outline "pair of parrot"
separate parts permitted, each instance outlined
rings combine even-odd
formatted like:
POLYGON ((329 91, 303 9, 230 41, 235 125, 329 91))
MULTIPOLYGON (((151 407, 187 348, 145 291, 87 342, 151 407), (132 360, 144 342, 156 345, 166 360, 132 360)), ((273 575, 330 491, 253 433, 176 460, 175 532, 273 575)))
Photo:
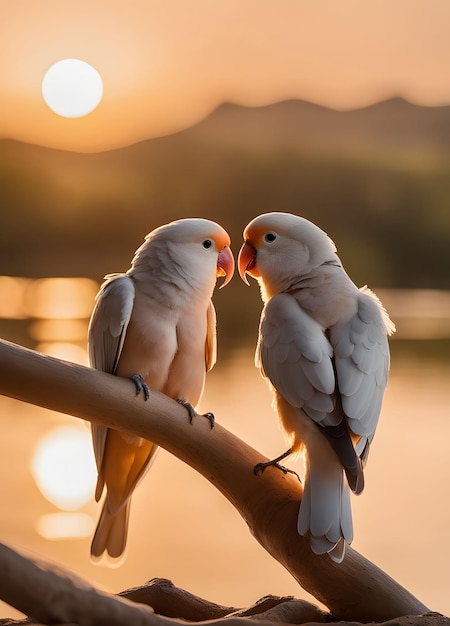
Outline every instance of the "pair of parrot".
MULTIPOLYGON (((298 518, 298 531, 302 536, 309 532, 311 549, 317 554, 328 553, 333 560, 340 563, 353 537, 350 492, 360 493, 364 486, 363 469, 376 428, 389 369, 388 335, 395 329, 377 297, 367 288, 358 289, 343 269, 332 240, 322 230, 304 218, 292 214, 278 212, 259 215, 246 226, 238 261, 239 276, 248 284, 247 273, 259 282, 263 304, 255 362, 272 388, 276 410, 290 447, 281 457, 255 467, 256 474, 272 464, 282 468, 278 462, 290 454, 302 452, 305 458, 304 492, 298 518)), ((90 366, 119 376, 131 378, 148 399, 151 388, 185 404, 191 421, 203 390, 206 374, 216 361, 216 315, 211 298, 218 276, 225 276, 224 286, 230 281, 235 270, 229 235, 220 225, 206 219, 193 218, 174 221, 151 232, 135 254, 127 273, 108 275, 97 296, 88 331, 90 366)), ((91 557, 98 560, 105 552, 115 560, 125 551, 131 495, 153 461, 158 447, 145 439, 94 424, 91 429, 98 474, 95 498, 99 501, 106 487, 106 496, 91 547, 91 557)))

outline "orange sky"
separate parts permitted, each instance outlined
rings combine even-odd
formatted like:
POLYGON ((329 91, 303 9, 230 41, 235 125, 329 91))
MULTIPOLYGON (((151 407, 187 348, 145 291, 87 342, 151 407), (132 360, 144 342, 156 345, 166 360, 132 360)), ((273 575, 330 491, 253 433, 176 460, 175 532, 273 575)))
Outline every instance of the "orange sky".
POLYGON ((22 0, 15 2, 0 0, 1 13, 0 30, 0 136, 71 150, 94 151, 112 148, 181 129, 201 119, 220 102, 231 101, 249 105, 260 105, 288 98, 302 98, 340 108, 351 108, 398 94, 425 105, 450 103, 450 2, 443 0, 67 0, 22 0), (79 58, 93 65, 104 80, 104 100, 93 113, 83 118, 69 119, 59 117, 46 106, 41 95, 41 82, 46 71, 54 62, 67 57, 79 58))

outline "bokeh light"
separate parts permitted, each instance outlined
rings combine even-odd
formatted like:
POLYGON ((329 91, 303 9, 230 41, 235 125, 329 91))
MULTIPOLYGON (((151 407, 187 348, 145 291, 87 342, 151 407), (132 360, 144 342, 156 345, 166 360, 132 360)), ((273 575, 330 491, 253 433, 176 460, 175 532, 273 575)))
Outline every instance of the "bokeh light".
POLYGON ((47 342, 42 342, 37 344, 36 349, 37 351, 59 359, 87 366, 89 361, 87 351, 85 348, 69 342, 55 341, 51 341, 47 342))
POLYGON ((32 281, 28 278, 8 276, 0 276, 0 318, 7 319, 24 319, 28 317, 24 304, 24 295, 27 288, 32 281))
POLYGON ((31 463, 31 471, 38 487, 41 492, 49 501, 60 509, 67 511, 75 511, 83 507, 92 497, 96 480, 96 467, 92 451, 91 438, 88 430, 78 427, 65 425, 54 429, 44 435, 37 445, 31 463))
POLYGON ((50 318, 61 319, 79 319, 89 317, 92 310, 95 296, 98 290, 98 286, 96 282, 90 279, 73 277, 65 278, 56 277, 39 279, 31 282, 26 292, 24 305, 27 312, 30 317, 46 319, 50 318))
POLYGON ((47 540, 64 539, 72 539, 76 538, 89 537, 92 533, 94 529, 94 520, 88 514, 79 512, 75 513, 63 512, 59 512, 40 516, 37 521, 36 528, 40 536, 47 540))

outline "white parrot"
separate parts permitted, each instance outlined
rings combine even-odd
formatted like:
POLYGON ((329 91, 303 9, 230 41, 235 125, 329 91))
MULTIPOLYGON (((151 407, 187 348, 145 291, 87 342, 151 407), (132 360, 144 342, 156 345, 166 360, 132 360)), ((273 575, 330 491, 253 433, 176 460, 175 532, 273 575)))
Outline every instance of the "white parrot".
MULTIPOLYGON (((88 331, 90 363, 96 369, 134 379, 138 393, 142 390, 148 400, 150 388, 184 403, 192 419, 203 390, 206 372, 213 367, 216 357, 216 315, 211 299, 217 276, 226 276, 223 286, 231 280, 234 270, 234 261, 227 232, 220 225, 205 219, 194 218, 175 221, 151 231, 135 254, 130 269, 125 273, 108 275, 97 296, 88 331)), ((106 497, 91 548, 91 556, 96 560, 106 551, 111 558, 118 558, 125 550, 131 494, 148 469, 155 456, 158 447, 150 441, 99 425, 92 425, 92 437, 98 472, 98 478, 95 496, 98 502, 106 486, 106 497)), ((211 421, 213 427, 213 414, 205 414, 211 421)))
POLYGON ((298 532, 304 536, 309 530, 311 549, 317 554, 327 553, 337 563, 344 559, 346 545, 354 539, 349 488, 358 495, 364 488, 363 471, 377 424, 388 376, 390 358, 387 336, 396 329, 377 297, 366 287, 358 289, 343 269, 334 244, 327 234, 307 220, 296 215, 276 212, 261 215, 250 222, 244 230, 244 243, 240 250, 238 263, 240 276, 248 285, 247 272, 259 282, 264 307, 261 316, 255 362, 272 388, 281 426, 290 444, 290 449, 275 460, 255 466, 255 473, 262 472, 269 465, 279 466, 278 462, 292 453, 303 453, 305 464, 304 491, 298 517, 298 532))

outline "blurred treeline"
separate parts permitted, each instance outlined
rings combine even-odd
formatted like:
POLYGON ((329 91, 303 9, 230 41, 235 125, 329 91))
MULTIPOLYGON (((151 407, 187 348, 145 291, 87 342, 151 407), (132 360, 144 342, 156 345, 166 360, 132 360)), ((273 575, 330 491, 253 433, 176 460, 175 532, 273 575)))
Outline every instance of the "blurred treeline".
MULTIPOLYGON (((231 233, 235 254, 240 249, 242 228, 258 213, 277 210, 299 213, 318 224, 333 238, 346 268, 356 283, 373 286, 449 288, 450 256, 450 107, 421 108, 398 98, 355 111, 339 112, 296 100, 254 109, 225 104, 200 124, 175 135, 153 139, 119 150, 94 154, 71 153, 4 140, 0 142, 0 194, 2 226, 0 232, 0 274, 36 276, 88 276, 99 280, 108 272, 127 270, 132 254, 147 232, 163 222, 182 217, 201 216, 218 221, 231 233)), ((247 290, 236 278, 229 287, 215 296, 218 308, 225 309, 222 325, 239 334, 254 324, 259 312, 257 287, 247 290)))

